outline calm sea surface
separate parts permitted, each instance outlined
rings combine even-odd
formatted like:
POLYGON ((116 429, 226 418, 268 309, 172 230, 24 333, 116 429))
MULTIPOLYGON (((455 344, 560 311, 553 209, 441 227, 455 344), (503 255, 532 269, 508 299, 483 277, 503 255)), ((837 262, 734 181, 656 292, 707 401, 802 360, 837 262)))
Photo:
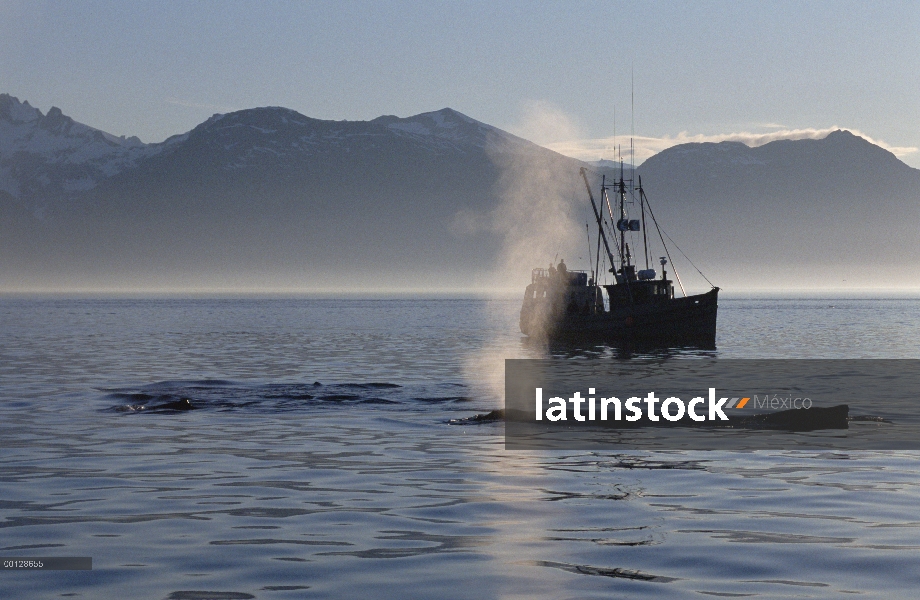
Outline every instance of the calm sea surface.
MULTIPOLYGON (((0 556, 91 556, 93 571, 0 572, 0 598, 282 599, 293 598, 508 598, 715 597, 912 598, 920 594, 920 452, 505 452, 502 423, 450 423, 500 407, 501 359, 542 355, 516 332, 517 303, 464 300, 28 300, 0 299, 0 556), (187 397, 198 411, 157 410, 187 397)), ((678 349, 654 353, 661 358, 920 358, 920 300, 731 300, 720 301, 718 350, 678 349)), ((630 356, 617 348, 553 351, 559 360, 622 360, 630 356)))

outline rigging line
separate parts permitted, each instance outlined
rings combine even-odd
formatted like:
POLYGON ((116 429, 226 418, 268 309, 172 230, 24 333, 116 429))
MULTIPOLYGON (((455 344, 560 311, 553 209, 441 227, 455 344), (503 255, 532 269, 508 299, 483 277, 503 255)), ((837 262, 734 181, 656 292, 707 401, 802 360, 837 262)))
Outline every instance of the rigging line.
MULTIPOLYGON (((608 223, 605 219, 604 224, 606 228, 607 233, 614 239, 615 244, 615 248, 619 255, 620 248, 619 243, 619 239, 616 232, 613 227, 612 223, 608 223)), ((615 266, 612 263, 611 267, 615 266)))
POLYGON ((711 286, 716 287, 712 283, 692 261, 679 247, 668 234, 664 232, 665 237, 673 243, 676 248, 684 257, 711 286))
POLYGON ((563 248, 564 242, 561 236, 557 234, 556 239, 557 244, 555 248, 556 252, 555 251, 553 262, 552 264, 555 265, 558 258, 560 252, 563 248))
MULTIPOLYGON (((596 271, 595 267, 597 262, 592 257, 590 252, 591 246, 589 227, 589 224, 591 220, 588 215, 587 206, 584 206, 584 216, 586 223, 586 234, 588 238, 588 252, 589 266, 596 279, 596 271)), ((573 193, 572 201, 574 204, 575 198, 573 193)), ((598 244, 600 244, 600 236, 598 236, 598 244)))
MULTIPOLYGON (((601 257, 603 273, 604 273, 604 284, 606 285, 608 281, 606 266, 606 256, 601 255, 601 257)), ((598 276, 600 276, 601 271, 599 269, 598 276)), ((600 283, 596 281, 596 284, 600 283)))
MULTIPOLYGON (((611 221, 608 225, 608 232, 613 238, 615 242, 615 246, 619 254, 620 250, 619 241, 618 237, 613 229, 614 218, 608 194, 606 189, 604 189, 603 192, 604 199, 606 202, 611 221)), ((603 222, 606 224, 606 221, 603 222)))
MULTIPOLYGON (((664 231, 664 235, 675 247, 702 277, 709 283, 711 287, 715 288, 716 286, 712 283, 683 251, 671 237, 664 231)), ((649 209, 651 215, 651 207, 644 190, 640 192, 644 198, 645 204, 649 209)), ((656 227, 658 227, 657 221, 655 221, 656 227)), ((653 221, 655 217, 652 215, 653 221)), ((676 267, 674 267, 676 274, 676 267)))
POLYGON ((611 205, 609 198, 609 194, 605 188, 603 192, 606 204, 611 221, 611 227, 615 219, 613 213, 611 205))
POLYGON ((600 284, 598 280, 600 275, 600 259, 601 241, 601 237, 599 233, 597 241, 597 252, 595 260, 595 264, 596 268, 594 275, 594 281, 595 285, 600 284))
POLYGON ((586 222, 586 234, 588 250, 589 266, 591 271, 594 272, 594 266, 590 252, 591 248, 590 231, 588 222, 586 222))
MULTIPOLYGON (((629 241, 633 245, 630 249, 638 248, 638 238, 639 234, 633 230, 629 230, 627 234, 629 241)), ((635 207, 630 208, 630 204, 635 204, 634 199, 631 201, 627 201, 624 207, 625 218, 630 221, 634 214, 631 212, 635 207)), ((635 193, 632 189, 631 184, 628 188, 631 196, 635 193)), ((633 256, 636 259, 638 267, 638 255, 633 256)))
POLYGON ((652 209, 646 195, 646 206, 648 207, 650 215, 655 225, 657 230, 667 257, 672 266, 677 280, 681 290, 685 298, 687 295, 678 273, 676 266, 671 257, 663 236, 662 231, 655 217, 652 209))

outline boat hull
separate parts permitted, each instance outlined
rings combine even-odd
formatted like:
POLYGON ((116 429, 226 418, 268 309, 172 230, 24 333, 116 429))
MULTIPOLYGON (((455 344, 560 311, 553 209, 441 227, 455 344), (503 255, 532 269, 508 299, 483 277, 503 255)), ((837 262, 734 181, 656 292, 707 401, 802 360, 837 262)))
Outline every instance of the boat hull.
POLYGON ((565 314, 543 319, 534 311, 521 310, 521 332, 531 337, 545 337, 551 340, 579 342, 584 341, 608 341, 621 342, 628 341, 659 342, 667 344, 693 344, 714 346, 716 332, 718 287, 707 293, 680 298, 675 298, 659 303, 619 307, 607 312, 591 314, 565 314))

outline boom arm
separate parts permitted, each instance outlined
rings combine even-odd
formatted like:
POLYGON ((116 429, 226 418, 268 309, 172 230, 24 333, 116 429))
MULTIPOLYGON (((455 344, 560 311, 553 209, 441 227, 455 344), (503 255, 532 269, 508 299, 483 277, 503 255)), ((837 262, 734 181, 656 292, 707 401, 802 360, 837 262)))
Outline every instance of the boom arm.
POLYGON ((612 272, 615 264, 615 262, 603 229, 603 222, 601 214, 599 211, 592 193, 590 189, 590 185, 587 178, 585 169, 583 166, 580 171, 585 184, 597 223, 599 229, 599 233, 604 245, 611 267, 612 272))

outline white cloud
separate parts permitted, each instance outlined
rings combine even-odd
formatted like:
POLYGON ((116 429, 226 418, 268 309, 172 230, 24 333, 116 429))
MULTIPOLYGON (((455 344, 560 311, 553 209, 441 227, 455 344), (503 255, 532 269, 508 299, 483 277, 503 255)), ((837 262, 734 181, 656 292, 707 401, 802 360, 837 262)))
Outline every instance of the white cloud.
MULTIPOLYGON (((699 134, 691 135, 685 131, 674 136, 634 138, 636 163, 639 164, 651 156, 673 146, 687 143, 734 141, 743 143, 751 147, 756 147, 778 140, 822 139, 830 133, 839 129, 844 129, 862 138, 891 152, 899 158, 918 151, 918 147, 908 147, 892 146, 880 140, 874 139, 858 130, 834 126, 829 128, 821 129, 810 128, 800 129, 785 128, 765 133, 742 132, 708 135, 699 134)), ((628 151, 629 139, 626 135, 615 138, 581 139, 545 144, 549 148, 561 154, 582 160, 592 161, 602 159, 616 160, 615 152, 616 144, 620 144, 624 161, 629 161, 628 151)))

